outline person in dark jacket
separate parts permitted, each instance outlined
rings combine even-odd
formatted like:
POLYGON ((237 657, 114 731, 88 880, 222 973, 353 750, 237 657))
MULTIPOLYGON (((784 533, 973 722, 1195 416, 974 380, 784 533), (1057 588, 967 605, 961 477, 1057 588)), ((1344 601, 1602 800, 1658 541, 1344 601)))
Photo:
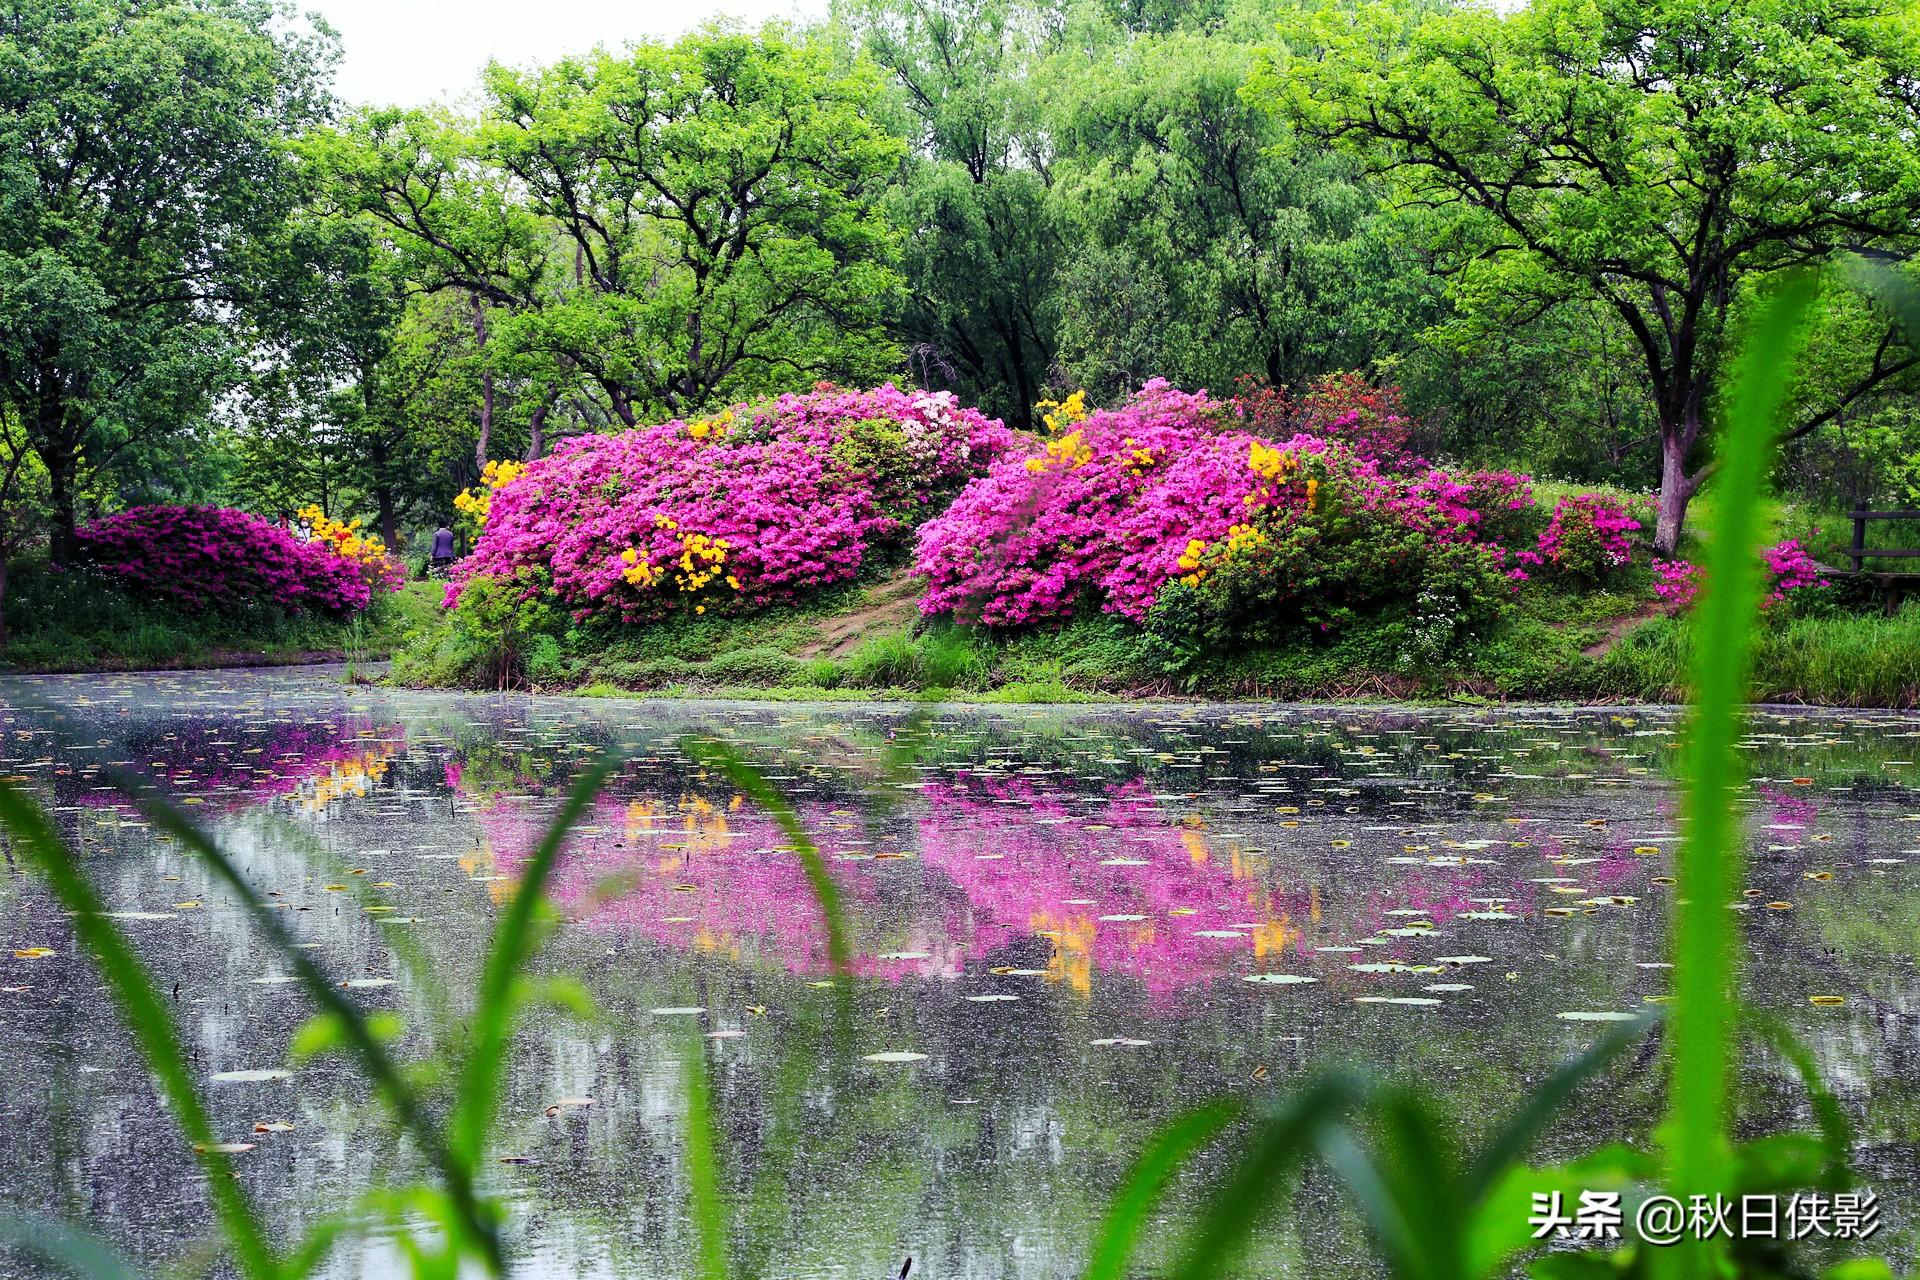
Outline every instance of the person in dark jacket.
POLYGON ((431 553, 431 568, 437 571, 444 570, 455 560, 455 534, 449 527, 443 525, 434 532, 431 553))

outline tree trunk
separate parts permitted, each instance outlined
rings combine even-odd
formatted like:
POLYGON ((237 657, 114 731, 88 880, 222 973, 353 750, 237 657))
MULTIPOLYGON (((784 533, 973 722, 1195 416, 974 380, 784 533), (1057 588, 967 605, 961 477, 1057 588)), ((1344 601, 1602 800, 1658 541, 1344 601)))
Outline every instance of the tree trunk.
POLYGON ((529 421, 529 440, 524 461, 530 463, 539 460, 544 450, 544 424, 553 402, 553 397, 549 394, 534 408, 529 421))
POLYGON ((1686 433, 1680 427, 1663 424, 1661 435, 1662 471, 1653 548, 1657 554, 1668 557, 1674 555, 1683 527, 1687 508, 1699 479, 1688 475, 1686 433))
MULTIPOLYGON (((483 471, 488 458, 495 403, 494 375, 491 367, 483 363, 482 374, 482 397, 475 450, 475 471, 483 471)), ((475 337, 477 346, 481 349, 483 361, 488 338, 484 304, 476 295, 473 299, 475 337)))
POLYGON ((9 642, 5 611, 5 596, 8 582, 6 561, 4 554, 0 554, 0 650, 4 650, 9 642))
POLYGON ((375 490, 378 523, 380 535, 389 551, 397 555, 401 550, 394 493, 389 485, 382 483, 375 490))
POLYGON ((51 509, 50 558, 55 565, 70 564, 77 554, 75 474, 74 457, 57 449, 41 449, 40 453, 48 474, 49 501, 51 509))

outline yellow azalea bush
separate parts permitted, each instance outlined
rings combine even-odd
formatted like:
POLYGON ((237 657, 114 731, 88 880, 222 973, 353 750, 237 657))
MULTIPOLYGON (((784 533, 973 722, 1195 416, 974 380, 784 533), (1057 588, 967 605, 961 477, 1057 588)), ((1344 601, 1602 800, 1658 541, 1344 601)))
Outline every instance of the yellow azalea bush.
POLYGON ((336 556, 353 564, 371 588, 398 591, 404 585, 405 576, 403 568, 390 554, 382 538, 377 534, 362 531, 360 519, 342 522, 329 516, 317 503, 299 509, 297 516, 308 541, 320 544, 336 556))
POLYGON ((527 464, 511 460, 489 460, 483 467, 480 484, 476 488, 464 489, 454 498, 454 505, 462 520, 470 542, 485 527, 491 508, 493 494, 518 479, 525 470, 527 464))
MULTIPOLYGON (((741 581, 733 574, 725 571, 725 563, 732 544, 728 539, 692 532, 679 535, 680 554, 668 563, 673 570, 671 587, 689 595, 700 592, 718 578, 736 593, 743 589, 741 581)), ((660 585, 668 578, 664 568, 643 557, 637 548, 630 546, 620 553, 622 579, 628 584, 646 591, 660 585)), ((655 517, 655 528, 679 534, 679 523, 662 514, 655 517)), ((704 600, 693 600, 695 614, 704 614, 708 608, 704 600)))
POLYGON ((686 423, 686 434, 691 440, 718 440, 724 438, 732 428, 736 420, 736 415, 731 407, 716 415, 686 423))
POLYGON ((1044 398, 1033 407, 1042 413, 1042 419, 1049 433, 1053 434, 1086 418, 1089 412, 1086 403, 1086 391, 1077 389, 1062 402, 1044 398))

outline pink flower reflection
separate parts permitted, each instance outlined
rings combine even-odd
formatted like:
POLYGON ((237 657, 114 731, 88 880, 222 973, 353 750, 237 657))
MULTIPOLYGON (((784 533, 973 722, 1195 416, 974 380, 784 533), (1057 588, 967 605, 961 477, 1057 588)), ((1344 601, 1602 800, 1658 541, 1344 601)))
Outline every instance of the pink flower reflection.
MULTIPOLYGON (((1313 948, 1370 939, 1422 912, 1446 931, 1452 918, 1498 899, 1530 914, 1540 887, 1493 865, 1381 865, 1370 856, 1318 875, 1342 880, 1331 911, 1312 879, 1292 879, 1274 855, 1248 849, 1199 818, 1169 816, 1138 781, 1091 797, 965 773, 925 786, 905 844, 872 843, 856 814, 817 805, 803 812, 853 916, 857 974, 882 978, 951 977, 987 966, 1026 969, 1085 994, 1097 971, 1137 980, 1157 1002, 1229 974, 1275 968, 1348 978, 1348 955, 1316 956, 1313 948)), ((551 893, 569 915, 593 927, 622 929, 668 945, 820 977, 829 971, 827 937, 800 860, 776 825, 736 797, 721 803, 690 793, 673 800, 603 798, 556 868, 551 893)), ((511 868, 534 846, 544 819, 511 797, 480 800, 479 816, 495 859, 511 868)), ((1373 942, 1364 958, 1418 960, 1432 956, 1438 940, 1406 937, 1373 942)), ((1623 855, 1587 869, 1592 883, 1614 881, 1635 860, 1623 855)))

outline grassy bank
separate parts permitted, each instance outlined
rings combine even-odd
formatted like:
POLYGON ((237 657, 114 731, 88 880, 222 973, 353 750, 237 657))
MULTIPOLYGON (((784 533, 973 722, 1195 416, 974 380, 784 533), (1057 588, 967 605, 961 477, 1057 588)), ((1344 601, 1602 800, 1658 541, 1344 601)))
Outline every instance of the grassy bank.
MULTIPOLYGON (((1156 697, 1312 700, 1683 701, 1689 658, 1685 626, 1665 613, 1645 582, 1589 593, 1529 589, 1496 624, 1454 645, 1438 660, 1418 660, 1415 634, 1405 620, 1372 621, 1333 638, 1189 657, 1124 620, 1096 615, 1056 628, 1003 634, 922 619, 917 611, 917 581, 895 567, 812 600, 739 618, 678 616, 643 626, 584 628, 526 609, 432 617, 396 656, 393 680, 416 686, 510 688, 600 696, 734 697, 773 700, 952 699, 1015 702, 1057 702, 1156 697)), ((1755 693, 1761 700, 1856 706, 1920 706, 1920 606, 1886 618, 1860 600, 1846 608, 1829 596, 1800 614, 1768 617, 1757 636, 1755 693)))
POLYGON ((189 615, 168 606, 130 595, 109 581, 87 573, 51 573, 42 563, 16 567, 5 601, 10 637, 0 660, 5 669, 28 672, 65 672, 281 665, 323 661, 369 661, 390 657, 408 632, 435 626, 442 589, 438 583, 412 582, 398 593, 380 593, 366 613, 342 620, 315 616, 288 617, 276 610, 228 610, 189 615))

